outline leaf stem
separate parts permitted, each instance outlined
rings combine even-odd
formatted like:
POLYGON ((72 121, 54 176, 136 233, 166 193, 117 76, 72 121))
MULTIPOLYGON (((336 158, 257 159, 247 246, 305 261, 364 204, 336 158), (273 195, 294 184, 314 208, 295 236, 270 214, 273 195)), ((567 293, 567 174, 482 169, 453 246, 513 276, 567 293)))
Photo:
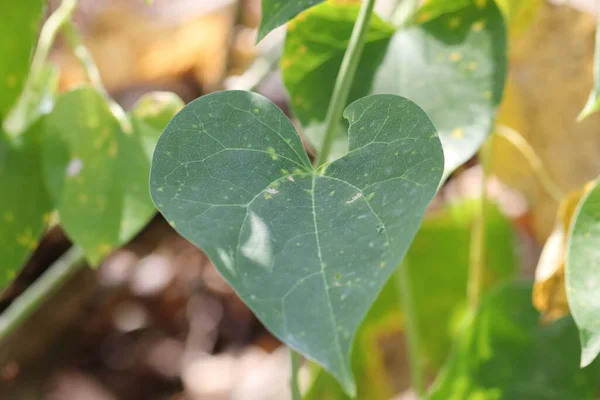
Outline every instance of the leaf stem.
POLYGON ((35 282, 8 307, 0 316, 0 341, 4 340, 13 332, 33 313, 56 291, 71 277, 85 265, 83 252, 81 248, 73 246, 58 260, 35 282))
POLYGON ((347 103, 350 91, 361 56, 373 12, 373 7, 376 0, 364 0, 362 4, 347 47, 336 81, 325 119, 325 133, 320 151, 316 160, 317 167, 327 162, 334 138, 337 134, 344 109, 347 103))
POLYGON ((417 318, 413 303, 409 267, 405 259, 394 274, 397 289, 400 293, 401 299, 401 308, 404 314, 405 328, 405 340, 408 353, 411 383, 417 399, 421 399, 425 397, 426 389, 423 369, 421 360, 419 331, 418 327, 417 318))
POLYGON ((28 109, 31 101, 37 88, 41 86, 44 75, 44 67, 49 54, 58 33, 65 24, 70 21, 79 0, 63 0, 58 8, 49 17, 41 29, 38 44, 35 50, 27 79, 22 92, 15 106, 10 112, 4 123, 4 130, 13 137, 17 136, 26 129, 23 122, 19 119, 18 115, 24 115, 28 109))
POLYGON ((301 361, 301 355, 292 349, 290 347, 289 352, 290 350, 291 374, 291 379, 290 384, 291 390, 292 400, 301 400, 301 393, 299 387, 299 379, 298 379, 301 361))
POLYGON ((469 273, 467 288, 467 295, 471 312, 475 313, 478 307, 483 289, 485 270, 486 232, 486 221, 487 209, 489 201, 488 196, 487 183, 490 171, 491 151, 492 141, 489 137, 479 150, 479 158, 482 170, 480 186, 480 199, 478 213, 473 224, 471 235, 469 273))
POLYGON ((123 108, 110 96, 103 83, 97 66, 90 52, 84 44, 78 31, 73 22, 69 20, 64 24, 63 33, 73 52, 82 65, 91 84, 106 100, 113 115, 119 121, 122 130, 126 133, 132 132, 132 126, 123 108))
POLYGON ((539 181, 546 191, 556 202, 560 202, 564 198, 565 194, 550 176, 543 163, 533 148, 524 137, 519 134, 516 130, 504 125, 498 125, 494 133, 504 138, 510 142, 525 157, 532 168, 539 181))

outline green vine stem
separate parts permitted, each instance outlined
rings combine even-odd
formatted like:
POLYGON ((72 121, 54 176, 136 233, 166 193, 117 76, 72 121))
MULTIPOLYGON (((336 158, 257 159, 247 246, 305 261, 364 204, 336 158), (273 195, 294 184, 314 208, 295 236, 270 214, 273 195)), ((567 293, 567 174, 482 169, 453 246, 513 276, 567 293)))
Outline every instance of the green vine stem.
POLYGON ((426 388, 424 376, 423 366, 421 362, 420 341, 415 309, 413 302, 409 266, 405 259, 394 274, 397 289, 400 293, 401 308, 404 316, 404 330, 406 346, 408 353, 411 383, 417 399, 424 399, 426 392, 426 388))
POLYGON ((74 54, 80 62, 84 69, 91 85, 104 97, 107 102, 112 113, 119 122, 124 133, 132 133, 132 126, 126 113, 122 107, 110 96, 104 86, 98 69, 91 54, 87 48, 83 43, 79 33, 73 22, 69 20, 64 24, 63 33, 73 51, 74 54))
POLYGON ((533 148, 524 137, 519 134, 516 130, 504 125, 498 125, 495 130, 495 134, 509 141, 526 159, 532 168, 534 173, 545 190, 556 202, 560 202, 564 198, 565 194, 555 182, 545 168, 543 163, 533 148))
POLYGON ((316 160, 317 167, 327 162, 334 138, 337 134, 344 109, 347 103, 350 91, 360 59, 373 12, 375 0, 364 0, 362 4, 355 24, 336 81, 325 119, 325 133, 320 151, 316 160))
POLYGON ((292 349, 290 347, 289 352, 290 350, 291 374, 291 379, 290 384, 291 390, 292 400, 302 400, 301 392, 299 386, 299 374, 301 362, 301 355, 292 349))
POLYGON ((55 292, 78 271, 85 266, 83 251, 78 246, 73 246, 58 260, 36 281, 7 308, 0 316, 0 343, 13 332, 51 296, 55 292))
POLYGON ((469 272, 467 287, 467 295, 470 308, 473 314, 476 312, 483 289, 483 284, 485 272, 486 226, 486 221, 487 209, 489 201, 488 196, 487 183, 490 172, 491 151, 492 143, 491 138, 489 138, 481 147, 479 151, 479 158, 482 170, 480 186, 480 198, 479 209, 473 225, 471 236, 469 272))
POLYGON ((64 25, 70 21, 79 0, 63 0, 60 5, 50 16, 44 24, 40 32, 38 44, 34 53, 29 73, 22 92, 15 106, 11 111, 4 123, 4 130, 13 137, 17 136, 26 129, 25 123, 20 116, 25 115, 30 107, 32 99, 34 99, 37 88, 41 87, 44 76, 44 67, 50 51, 55 41, 57 35, 64 25))

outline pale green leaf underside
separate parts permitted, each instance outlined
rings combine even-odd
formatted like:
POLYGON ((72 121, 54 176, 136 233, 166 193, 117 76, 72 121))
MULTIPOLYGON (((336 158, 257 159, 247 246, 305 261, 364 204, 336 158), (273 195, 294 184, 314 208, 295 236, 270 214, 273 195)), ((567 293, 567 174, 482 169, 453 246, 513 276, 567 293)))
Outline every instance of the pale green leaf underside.
POLYGON ((204 250, 229 283, 273 333, 287 344, 320 363, 338 379, 349 394, 355 391, 349 365, 349 354, 355 332, 380 290, 404 255, 435 192, 443 170, 443 153, 434 127, 422 110, 409 100, 391 95, 369 96, 350 105, 344 114, 350 121, 350 153, 318 171, 313 170, 299 137, 291 123, 278 108, 262 96, 248 92, 232 91, 212 94, 192 102, 171 121, 158 142, 151 171, 151 194, 157 207, 181 234, 204 250))
POLYGON ((600 303, 600 253, 599 249, 600 237, 600 186, 597 182, 595 187, 582 199, 574 215, 567 247, 566 272, 566 283, 569 306, 574 319, 580 331, 582 353, 581 362, 582 366, 590 364, 597 356, 600 351, 600 303))
POLYGON ((303 11, 326 0, 262 0, 262 18, 259 30, 258 37, 259 42, 263 38, 270 32, 276 28, 284 24, 296 16, 303 11))

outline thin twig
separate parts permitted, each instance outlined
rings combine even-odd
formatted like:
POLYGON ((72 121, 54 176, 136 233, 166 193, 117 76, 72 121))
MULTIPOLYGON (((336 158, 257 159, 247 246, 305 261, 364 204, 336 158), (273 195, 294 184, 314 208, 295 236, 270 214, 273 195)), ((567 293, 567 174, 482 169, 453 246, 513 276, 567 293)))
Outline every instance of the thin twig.
POLYGON ((132 133, 132 125, 123 108, 110 96, 103 83, 97 66, 93 59, 92 55, 84 44, 78 31, 72 21, 68 21, 63 28, 63 33, 72 49, 74 54, 82 65, 91 84, 106 100, 112 113, 119 122, 124 133, 132 133))
POLYGON ((83 252, 80 247, 75 246, 70 249, 58 260, 36 281, 7 308, 0 316, 0 341, 4 340, 13 332, 51 296, 55 292, 79 270, 85 265, 83 252))
POLYGON ((495 133, 509 141, 513 146, 519 150, 521 154, 525 157, 532 168, 534 173, 545 190, 555 201, 559 202, 564 198, 565 194, 551 177, 541 160, 533 148, 524 137, 519 134, 516 130, 504 125, 498 125, 496 128, 495 133))

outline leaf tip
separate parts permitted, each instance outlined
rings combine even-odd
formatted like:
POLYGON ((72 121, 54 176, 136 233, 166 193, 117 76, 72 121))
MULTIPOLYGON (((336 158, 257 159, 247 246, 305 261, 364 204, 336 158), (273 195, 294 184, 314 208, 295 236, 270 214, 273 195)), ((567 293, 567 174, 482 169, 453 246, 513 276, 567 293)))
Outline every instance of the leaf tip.
POLYGON ((597 357, 600 352, 600 335, 599 335, 584 328, 580 328, 581 355, 580 364, 580 368, 584 368, 590 365, 597 357))

